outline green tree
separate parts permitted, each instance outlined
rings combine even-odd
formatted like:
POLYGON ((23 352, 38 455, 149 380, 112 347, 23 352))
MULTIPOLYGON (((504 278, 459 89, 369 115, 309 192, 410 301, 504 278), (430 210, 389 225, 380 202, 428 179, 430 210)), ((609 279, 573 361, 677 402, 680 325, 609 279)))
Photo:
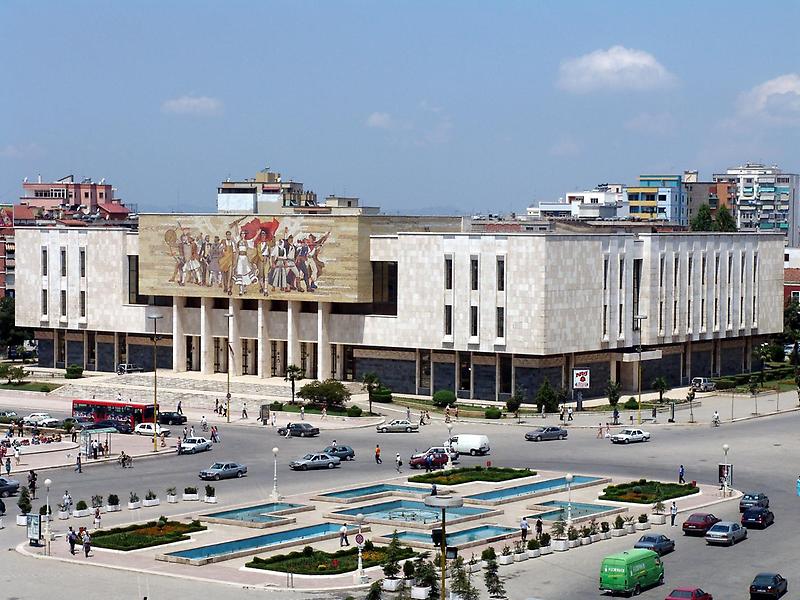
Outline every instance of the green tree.
POLYGON ((487 562, 486 568, 484 572, 484 580, 485 586, 490 597, 495 598, 506 598, 506 593, 502 582, 499 576, 499 570, 497 560, 494 558, 490 558, 487 562))
POLYGON ((344 403, 350 400, 351 395, 349 391, 341 382, 331 379, 321 381, 315 380, 305 385, 297 392, 297 396, 313 404, 326 406, 329 409, 333 407, 342 407, 344 403))
POLYGON ((619 401, 620 397, 621 388, 620 383, 609 380, 606 387, 606 394, 608 398, 608 401, 612 408, 616 407, 619 401))
POLYGON ((715 230, 721 232, 737 232, 736 222, 727 206, 723 205, 717 209, 715 224, 715 230))
POLYGON ((20 487, 20 492, 18 500, 17 505, 20 510, 22 514, 28 514, 32 509, 30 494, 28 488, 24 486, 20 487))
POLYGON ((0 379, 6 379, 10 385, 12 379, 11 374, 11 365, 7 364, 8 363, 0 364, 0 379))
POLYGON ((382 600, 382 587, 380 581, 374 581, 370 587, 366 596, 364 600, 382 600))
POLYGON ((662 375, 652 381, 651 386, 655 390, 659 393, 659 403, 663 402, 663 396, 670 388, 666 380, 662 375))
POLYGON ((16 327, 15 320, 15 298, 7 296, 0 299, 0 346, 19 346, 26 340, 32 338, 32 333, 30 329, 16 327))
POLYGON ((713 231, 714 227, 714 222, 710 208, 708 204, 702 204, 698 209, 697 213, 693 219, 691 220, 690 227, 692 231, 703 232, 713 231))
POLYGON ((514 413, 517 418, 519 418, 519 411, 522 404, 523 398, 523 392, 518 386, 515 392, 506 402, 506 408, 509 413, 514 413))
POLYGON ((550 384, 548 379, 545 379, 536 393, 535 402, 540 411, 543 405, 546 412, 555 412, 558 407, 558 402, 555 391, 550 384))
POLYGON ((793 299, 784 306, 784 319, 783 342, 786 343, 792 343, 800 337, 800 303, 793 299))
POLYGON ((13 380, 20 384, 30 375, 30 372, 24 369, 25 368, 20 366, 18 367, 11 367, 8 372, 7 376, 9 380, 13 380))
POLYGON ((767 361, 771 359, 773 353, 769 343, 765 342, 756 346, 753 350, 753 358, 759 362, 760 370, 759 382, 763 387, 764 379, 764 373, 767 361))
POLYGON ((450 587, 451 593, 456 595, 463 600, 479 600, 479 595, 477 590, 471 581, 470 576, 465 567, 463 558, 459 556, 453 562, 453 569, 450 587))
POLYGON ((382 384, 377 374, 370 372, 363 374, 362 383, 362 389, 367 392, 369 404, 369 413, 372 414, 372 410, 373 394, 380 389, 382 384))
POLYGON ((385 562, 383 566, 383 572, 386 577, 390 579, 395 579, 401 569, 399 562, 401 554, 401 546, 397 534, 396 528, 390 542, 386 548, 385 555, 385 562))
POLYGON ((456 396, 452 390, 443 389, 435 392, 432 398, 432 403, 439 408, 443 408, 452 404, 456 403, 456 396))
POLYGON ((291 381, 292 400, 292 404, 296 403, 295 402, 295 382, 304 378, 304 372, 302 368, 298 366, 294 365, 288 365, 286 370, 285 381, 291 381))

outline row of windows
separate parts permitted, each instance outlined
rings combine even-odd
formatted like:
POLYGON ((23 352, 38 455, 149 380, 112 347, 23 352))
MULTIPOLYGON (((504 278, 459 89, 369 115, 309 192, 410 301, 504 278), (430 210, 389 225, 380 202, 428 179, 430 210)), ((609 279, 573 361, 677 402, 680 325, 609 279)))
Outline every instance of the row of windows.
MULTIPOLYGON (((497 291, 504 291, 505 287, 505 257, 498 256, 496 259, 496 287, 497 291)), ((470 259, 470 289, 476 292, 479 288, 479 258, 473 255, 470 259)), ((453 290, 453 256, 446 256, 444 264, 444 285, 446 290, 453 290)))
MULTIPOLYGON (((479 337, 479 311, 478 306, 470 306, 470 337, 479 337)), ((505 318, 504 307, 496 307, 496 338, 505 338, 505 318)), ((444 335, 449 336, 453 335, 453 309, 452 305, 445 305, 444 310, 444 335)))
MULTIPOLYGON (((67 249, 63 247, 60 250, 60 277, 67 277, 67 249)), ((79 270, 81 279, 86 277, 86 249, 82 247, 79 250, 79 270)), ((41 247, 41 273, 45 278, 48 274, 48 247, 41 247)))
MULTIPOLYGON (((60 290, 60 316, 65 319, 68 315, 67 294, 65 290, 60 290)), ((48 290, 44 288, 41 292, 41 313, 44 317, 48 315, 48 290)), ((79 313, 81 318, 86 317, 86 292, 82 290, 79 293, 79 313)))

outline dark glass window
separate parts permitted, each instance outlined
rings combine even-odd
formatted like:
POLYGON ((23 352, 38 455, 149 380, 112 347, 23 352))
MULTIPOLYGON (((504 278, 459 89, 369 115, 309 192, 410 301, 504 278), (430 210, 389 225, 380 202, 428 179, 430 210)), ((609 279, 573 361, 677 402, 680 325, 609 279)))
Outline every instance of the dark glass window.
POLYGON ((452 305, 445 305, 444 310, 444 335, 452 335, 452 305))
POLYGON ((497 314, 496 318, 497 322, 497 328, 496 337, 501 338, 505 337, 504 333, 505 329, 504 316, 504 307, 497 307, 497 314))
POLYGON ((453 257, 445 257, 445 289, 450 291, 453 287, 453 257))
POLYGON ((478 337, 478 306, 470 306, 470 337, 478 337))
POLYGON ((372 261, 373 283, 373 314, 397 315, 397 289, 398 285, 397 274, 397 263, 386 261, 372 261))
POLYGON ((497 291, 504 291, 505 287, 505 257, 497 257, 497 291))
POLYGON ((478 258, 473 256, 470 261, 471 290, 478 290, 479 275, 479 271, 478 258))

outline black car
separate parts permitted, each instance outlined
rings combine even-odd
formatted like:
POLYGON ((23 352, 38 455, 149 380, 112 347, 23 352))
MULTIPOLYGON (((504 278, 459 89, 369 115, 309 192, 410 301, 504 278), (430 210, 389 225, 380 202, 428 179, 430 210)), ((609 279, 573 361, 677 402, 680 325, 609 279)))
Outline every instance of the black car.
POLYGON ((129 423, 110 420, 102 420, 86 428, 91 430, 112 428, 116 429, 118 433, 127 434, 132 434, 133 430, 129 423))
POLYGON ((19 481, 2 477, 0 477, 0 497, 7 497, 17 493, 19 489, 20 485, 19 481))
POLYGON ((186 416, 176 412, 159 412, 158 419, 158 423, 168 425, 181 425, 187 422, 187 418, 186 416))
POLYGON ((749 588, 750 596, 751 600, 766 596, 767 597, 778 598, 788 592, 788 581, 780 575, 775 573, 758 573, 755 577, 749 588))
POLYGON ((308 423, 303 422, 299 423, 289 423, 287 426, 279 428, 277 432, 280 435, 285 436, 288 428, 290 436, 297 437, 311 437, 319 435, 320 432, 318 428, 311 425, 308 423))
POLYGON ((744 512, 747 508, 758 507, 769 508, 769 499, 766 494, 759 492, 746 492, 740 500, 739 507, 739 511, 744 512))
POLYGON ((756 506, 745 510, 741 518, 741 525, 749 528, 759 528, 763 529, 774 523, 774 514, 767 508, 756 506))

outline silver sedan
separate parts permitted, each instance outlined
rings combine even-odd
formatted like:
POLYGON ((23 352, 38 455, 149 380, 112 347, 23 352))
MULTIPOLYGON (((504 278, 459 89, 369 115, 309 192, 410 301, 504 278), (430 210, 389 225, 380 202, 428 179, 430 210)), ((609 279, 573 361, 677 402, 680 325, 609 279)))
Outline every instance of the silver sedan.
POLYGON ((394 432, 405 432, 409 433, 419 430, 419 425, 404 419, 396 419, 387 423, 383 423, 377 426, 376 425, 376 430, 381 433, 394 432))
POLYGON ((291 469, 306 471, 304 470, 327 468, 331 469, 339 466, 341 461, 338 457, 323 453, 310 453, 297 460, 291 461, 289 465, 291 469))
POLYGON ((706 533, 705 538, 707 544, 717 544, 732 545, 741 540, 747 538, 747 529, 739 524, 734 522, 720 521, 711 527, 706 533))

